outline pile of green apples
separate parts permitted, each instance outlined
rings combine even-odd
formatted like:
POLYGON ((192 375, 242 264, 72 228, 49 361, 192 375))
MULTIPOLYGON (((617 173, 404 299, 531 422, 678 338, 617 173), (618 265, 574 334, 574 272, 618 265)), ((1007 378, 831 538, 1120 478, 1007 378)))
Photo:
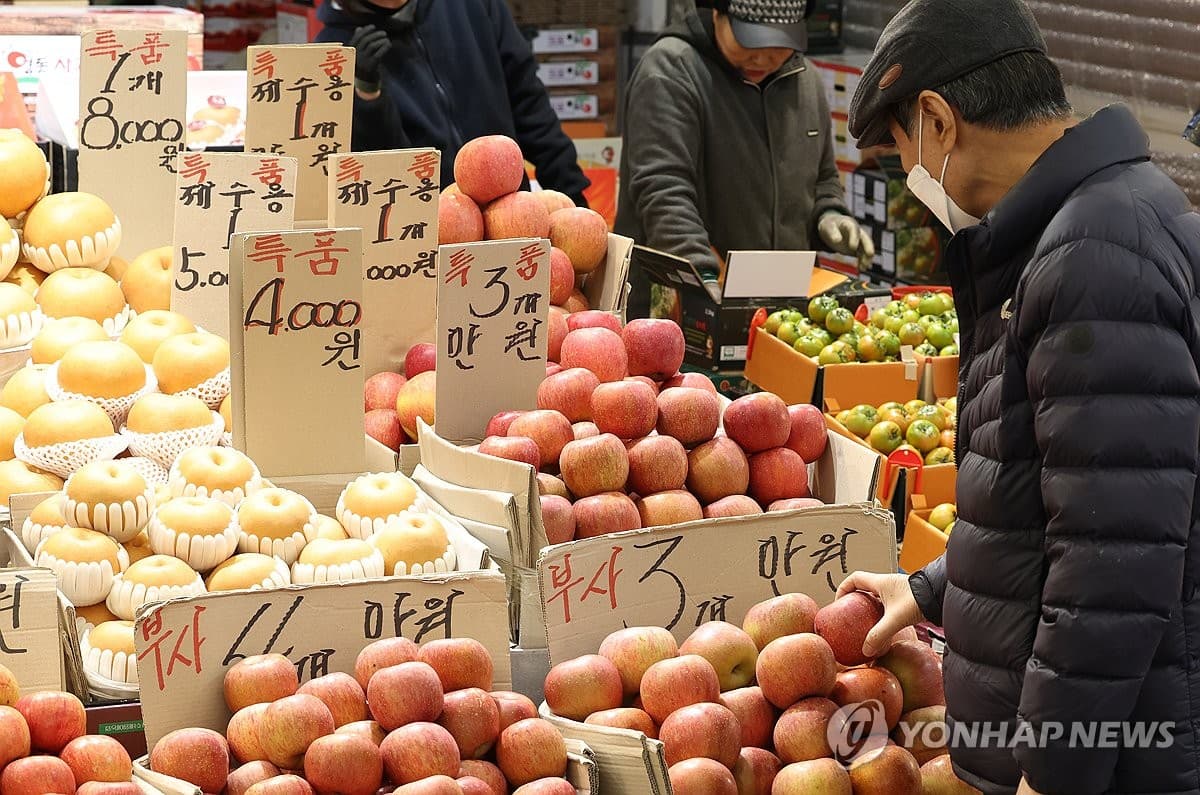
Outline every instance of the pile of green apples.
POLYGON ((942 402, 931 404, 921 400, 913 400, 906 403, 890 402, 876 407, 865 403, 840 412, 835 417, 842 426, 886 457, 899 449, 909 449, 920 455, 926 465, 954 463, 954 439, 956 424, 956 397, 942 402))
POLYGON ((913 293, 875 311, 867 324, 857 321, 850 310, 839 305, 837 299, 830 296, 819 296, 810 301, 806 314, 792 308, 779 310, 769 315, 763 329, 822 365, 856 362, 894 362, 899 360, 902 345, 911 345, 918 354, 926 356, 949 356, 959 354, 953 337, 958 331, 958 322, 952 298, 948 293, 913 293))

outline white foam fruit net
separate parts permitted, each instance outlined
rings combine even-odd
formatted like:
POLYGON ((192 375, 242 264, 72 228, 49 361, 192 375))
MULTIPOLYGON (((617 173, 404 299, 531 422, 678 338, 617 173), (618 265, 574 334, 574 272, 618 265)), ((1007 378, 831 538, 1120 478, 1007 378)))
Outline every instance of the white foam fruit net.
POLYGON ((130 466, 142 476, 150 486, 166 485, 168 481, 168 469, 149 457, 135 456, 119 459, 130 466))
POLYGON ((45 318, 40 308, 36 308, 31 312, 23 312, 6 316, 0 323, 0 349, 8 349, 21 347, 31 342, 44 325, 45 318))
POLYGON ((64 479, 69 477, 76 471, 88 463, 115 459, 127 446, 127 440, 119 435, 106 436, 37 447, 26 446, 22 432, 14 442, 14 451, 17 458, 26 463, 54 474, 64 479))
POLYGON ((230 372, 227 367, 221 372, 198 385, 182 391, 178 394, 196 397, 203 401, 214 411, 219 409, 221 403, 231 390, 231 379, 230 372))
MULTIPOLYGON (((168 471, 182 453, 191 448, 215 446, 220 441, 224 431, 224 419, 217 413, 213 411, 211 424, 205 426, 157 433, 139 433, 123 427, 120 432, 129 442, 129 450, 136 455, 149 459, 168 471)), ((162 482, 166 482, 165 476, 162 482)))
POLYGON ((47 393, 53 401, 79 400, 93 403, 101 407, 108 415, 115 429, 121 427, 135 402, 143 396, 158 391, 157 380, 151 366, 145 366, 146 378, 145 386, 131 395, 115 398, 97 397, 71 392, 62 388, 57 379, 59 363, 54 363, 47 372, 45 384, 47 393))

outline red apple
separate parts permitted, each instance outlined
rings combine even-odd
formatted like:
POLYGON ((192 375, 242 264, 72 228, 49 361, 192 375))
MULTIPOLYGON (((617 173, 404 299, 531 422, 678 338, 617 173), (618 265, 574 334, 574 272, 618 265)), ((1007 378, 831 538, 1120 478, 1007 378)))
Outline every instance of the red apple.
POLYGON ((244 795, 251 786, 274 777, 280 775, 279 769, 268 761, 253 761, 242 765, 234 769, 228 776, 225 791, 226 795, 244 795))
POLYGON ((677 795, 738 795, 737 785, 729 768, 713 760, 705 758, 692 758, 680 762, 668 768, 668 776, 673 793, 677 795))
POLYGON ((938 756, 948 753, 947 747, 949 731, 946 722, 946 712, 944 704, 920 708, 903 714, 898 725, 892 733, 893 740, 899 745, 912 753, 918 764, 923 765, 938 756))
POLYGON ((577 791, 570 782, 562 778, 548 777, 531 782, 516 789, 513 795, 576 795, 577 791))
POLYGON ((538 718, 519 721, 502 732, 496 746, 497 764, 510 784, 520 786, 542 778, 564 776, 567 765, 567 754, 564 740, 551 723, 538 718))
POLYGON ((596 327, 592 326, 569 331, 562 345, 560 363, 566 368, 582 367, 594 372, 601 382, 621 381, 627 374, 626 352, 620 335, 608 328, 596 327))
POLYGON ((704 518, 731 518, 741 516, 758 515, 764 513, 756 501, 746 495, 730 495, 711 503, 704 508, 704 518))
POLYGON ((527 412, 516 418, 510 425, 508 435, 528 437, 536 443, 539 449, 541 467, 553 466, 557 463, 563 447, 574 439, 570 421, 559 412, 551 410, 536 410, 527 412))
POLYGON ((695 654, 707 659, 717 673, 720 688, 723 692, 748 686, 754 678, 758 650, 752 638, 739 627, 731 623, 720 621, 709 621, 696 628, 680 647, 680 654, 695 654))
POLYGON ((903 711, 907 712, 924 707, 945 704, 941 659, 931 647, 919 641, 903 641, 893 644, 888 652, 878 660, 878 665, 892 672, 900 683, 904 693, 903 711))
POLYGON ((741 746, 766 748, 771 746, 773 728, 777 718, 776 710, 767 700, 758 686, 750 686, 724 692, 719 696, 719 702, 733 713, 737 718, 742 731, 741 746))
POLYGON ((870 631, 883 617, 884 611, 881 603, 874 597, 862 592, 854 592, 846 595, 820 609, 814 618, 814 631, 828 642, 839 664, 850 666, 860 665, 872 659, 864 653, 864 643, 870 631))
POLYGON ((736 717, 731 711, 717 703, 699 703, 683 707, 671 713, 661 724, 658 738, 663 742, 666 762, 671 765, 686 759, 704 757, 714 759, 732 770, 737 761, 740 749, 741 729, 736 717))
MULTIPOLYGON (((311 743, 320 737, 334 733, 335 728, 332 714, 322 701, 314 696, 303 694, 296 694, 271 703, 263 714, 259 724, 260 741, 269 761, 284 770, 297 770, 302 766, 304 754, 311 743)), ((217 791, 206 788, 205 791, 217 791)))
MULTIPOLYGON (((75 795, 142 795, 142 790, 132 781, 126 782, 87 782, 75 791, 75 795)), ((242 793, 231 791, 228 786, 225 791, 226 795, 242 795, 242 793)))
POLYGON ((497 766, 490 762, 479 760, 462 760, 459 772, 459 777, 471 776, 485 782, 491 788, 493 795, 508 795, 508 786, 503 774, 497 766))
POLYGON ((438 723, 453 736, 458 746, 461 758, 481 758, 491 750, 501 730, 498 703, 485 691, 476 687, 447 693, 444 698, 444 706, 438 723))
POLYGON ((570 501, 572 496, 561 479, 555 476, 548 474, 538 472, 537 477, 539 495, 552 495, 559 496, 570 501))
POLYGON ((786 404, 778 396, 768 392, 760 392, 738 398, 726 407, 723 417, 725 433, 749 454, 784 446, 790 437, 791 423, 786 404))
POLYGON ((398 373, 385 371, 371 376, 364 382, 364 410, 368 412, 372 410, 383 409, 395 410, 396 398, 400 389, 407 380, 405 376, 398 373))
POLYGON ((571 314, 567 319, 567 325, 570 332, 582 328, 605 328, 618 334, 622 333, 621 321, 618 317, 610 312, 598 310, 588 310, 571 314))
POLYGON ((662 382, 661 390, 683 387, 688 388, 697 388, 711 393, 715 396, 719 393, 712 380, 704 374, 695 372, 678 373, 662 382))
POLYGON ((68 743, 86 733, 86 716, 82 702, 72 694, 58 691, 43 691, 22 696, 15 703, 15 708, 22 716, 28 726, 32 751, 53 754, 58 754, 68 743))
POLYGON ((980 791, 958 778, 953 769, 950 756, 943 754, 923 764, 920 769, 922 795, 981 795, 980 791))
POLYGON ((600 435, 600 431, 593 421, 580 421, 572 424, 573 439, 578 440, 594 437, 600 435))
POLYGON ((229 749, 224 737, 212 730, 201 728, 185 728, 168 733, 155 744, 149 755, 150 768, 155 772, 187 781, 207 793, 218 793, 224 788, 230 768, 229 749))
POLYGON ((574 539, 576 531, 575 518, 571 503, 565 498, 555 495, 541 495, 539 499, 542 521, 550 545, 566 543, 574 539))
POLYGON ((631 492, 641 495, 648 495, 684 488, 688 472, 688 454, 681 444, 672 437, 655 435, 640 438, 628 443, 629 475, 627 486, 631 492))
POLYGON ((629 708, 621 707, 592 713, 583 720, 587 724, 626 729, 640 732, 652 739, 658 739, 658 729, 652 718, 643 710, 636 708, 629 708))
POLYGON ((740 447, 730 438, 721 436, 704 442, 688 453, 688 488, 706 505, 731 496, 744 495, 749 484, 750 474, 749 462, 740 447))
POLYGON ((261 724, 269 703, 260 703, 248 706, 233 714, 227 727, 226 734, 231 752, 237 761, 244 763, 255 761, 266 761, 268 757, 260 739, 261 724))
POLYGON ((456 742, 448 731, 435 723, 415 722, 396 729, 387 736, 380 749, 388 779, 398 784, 406 784, 437 775, 445 775, 453 778, 458 772, 461 760, 456 742))
POLYGON ((638 694, 645 672, 655 663, 678 656, 677 642, 671 632, 661 627, 629 627, 611 633, 600 644, 598 653, 611 661, 616 667, 621 678, 624 695, 631 696, 638 694))
POLYGON ((319 738, 311 744, 303 759, 303 767, 305 778, 318 793, 337 793, 341 795, 372 795, 381 786, 383 774, 383 763, 380 749, 370 741, 358 736, 334 734, 319 738))
POLYGON ((4 795, 70 795, 75 792, 76 788, 71 770, 65 762, 52 756, 32 756, 14 761, 7 765, 0 776, 0 792, 4 795))
POLYGON ((473 687, 489 691, 492 685, 493 667, 492 657, 485 646, 477 640, 465 638, 431 640, 420 647, 419 659, 434 668, 446 693, 473 687))
POLYGON ((574 503, 573 512, 576 523, 576 539, 584 539, 629 530, 639 529, 641 525, 640 515, 637 507, 632 500, 623 493, 611 492, 583 498, 574 503))
POLYGON ((770 795, 774 780, 783 765, 777 757, 767 750, 756 748, 742 748, 733 771, 739 795, 770 795))
POLYGON ((552 306, 548 309, 547 322, 547 328, 548 350, 547 357, 550 363, 558 363, 561 359, 561 349, 566 336, 569 332, 566 324, 567 310, 558 306, 552 306))
POLYGON ((855 759, 848 768, 854 795, 921 795, 922 779, 920 769, 912 755, 902 748, 894 745, 887 745, 867 753, 855 759))
POLYGON ((620 331, 626 348, 629 374, 647 376, 657 381, 668 378, 678 371, 683 362, 685 345, 682 329, 674 321, 662 319, 633 319, 620 331))
POLYGON ((720 694, 719 682, 715 669, 706 659, 697 655, 685 655, 660 661, 648 667, 642 678, 640 691, 644 709, 661 726, 664 720, 675 711, 689 705, 708 702, 716 703, 720 694))
POLYGON ((629 376, 622 380, 628 381, 644 383, 652 389, 656 395, 659 393, 659 383, 646 376, 629 376))
POLYGON ((28 726, 20 713, 12 707, 0 705, 0 769, 13 760, 28 756, 31 750, 31 740, 28 726))
POLYGON ((20 688, 16 677, 10 669, 0 663, 0 706, 13 706, 20 697, 20 688))
POLYGON ((781 637, 768 643, 760 652, 756 667, 756 677, 765 697, 778 708, 785 709, 800 700, 810 696, 827 696, 832 692, 836 677, 836 663, 828 644, 818 635, 805 633, 781 637))
POLYGON ((270 702, 295 694, 300 686, 295 666, 286 656, 278 654, 266 654, 247 657, 239 661, 226 672, 223 685, 226 705, 234 712, 256 703, 270 702))
POLYGON ((361 737, 370 741, 378 747, 386 736, 387 732, 379 723, 373 720, 364 720, 346 724, 336 729, 334 734, 349 734, 361 737))
POLYGON ((547 378, 563 371, 562 365, 554 362, 551 362, 546 365, 545 377, 547 378))
POLYGON ((662 492, 642 497, 636 502, 642 526, 646 528, 673 525, 703 519, 703 511, 700 504, 690 492, 682 490, 662 492))
POLYGON ((820 759, 785 766, 778 772, 772 787, 772 795, 811 795, 816 792, 825 795, 854 795, 850 775, 842 765, 833 759, 820 759))
POLYGON ((519 189, 525 177, 524 157, 517 142, 504 135, 489 135, 471 139, 462 146, 455 158, 454 167, 455 184, 459 190, 480 204, 484 204, 519 189))
POLYGON ((490 694, 497 704, 499 714, 501 731, 520 720, 537 717, 537 708, 530 698, 522 694, 511 691, 492 691, 490 694))
POLYGON ((313 795, 313 789, 304 778, 294 774, 282 774, 257 783, 247 789, 245 795, 313 795))
POLYGON ((617 436, 607 433, 595 437, 568 442, 562 449, 559 462, 562 477, 570 491, 579 497, 587 497, 602 493, 621 491, 629 477, 629 460, 625 446, 617 436))
POLYGON ((392 791, 392 795, 463 795, 464 791, 456 780, 444 775, 438 775, 425 778, 399 787, 392 791))
POLYGON ((575 283, 575 274, 573 266, 568 255, 560 249, 552 247, 550 255, 550 303, 554 305, 563 305, 573 291, 575 283))
POLYGON ((400 425, 398 413, 392 408, 368 410, 364 416, 364 430, 366 435, 374 439, 390 450, 397 451, 406 442, 407 437, 400 425))
POLYGON ((563 370, 555 375, 549 376, 539 385, 537 392, 537 408, 559 411, 572 423, 590 420, 592 416, 591 403, 592 394, 599 384, 599 378, 590 370, 580 367, 563 370))
POLYGON ((485 206, 482 213, 484 221, 485 237, 489 240, 524 238, 545 238, 549 232, 549 214, 541 201, 528 191, 519 191, 499 197, 485 206))
POLYGON ((96 735, 85 735, 69 742, 61 752, 60 757, 70 768, 74 776, 76 787, 82 786, 86 782, 123 782, 132 780, 132 762, 128 753, 122 745, 112 737, 96 735))
POLYGON ((461 790, 464 795, 493 795, 493 789, 488 783, 483 780, 473 776, 459 776, 456 781, 461 790))
POLYGON ((779 719, 775 727, 773 735, 775 750, 781 760, 787 764, 834 756, 828 741, 829 722, 838 709, 838 705, 829 699, 817 696, 803 699, 787 709, 779 719))
POLYGON ((528 464, 536 470, 541 467, 541 452, 536 442, 528 437, 518 436, 488 436, 479 444, 478 453, 504 459, 528 464))
POLYGON ((354 673, 355 679, 365 691, 373 674, 379 670, 406 662, 416 661, 418 657, 418 646, 408 638, 394 637, 375 641, 363 648, 356 658, 354 673))
POLYGON ((903 701, 903 692, 899 682, 891 672, 885 669, 873 667, 850 668, 837 674, 835 684, 829 698, 841 707, 876 700, 883 706, 885 722, 889 731, 896 727, 902 713, 903 701))
POLYGON ((553 245, 563 249, 569 256, 577 273, 589 273, 595 270, 604 260, 607 254, 609 229, 607 221, 596 211, 581 207, 573 207, 556 211, 550 215, 550 239, 553 245))
POLYGON ((743 620, 743 628, 753 639, 760 650, 773 640, 789 635, 813 633, 815 617, 818 611, 817 603, 809 595, 798 593, 788 593, 761 602, 751 607, 743 620))
POLYGON ((462 193, 451 193, 443 192, 439 199, 438 208, 438 244, 445 245, 483 241, 484 237, 484 221, 479 206, 469 197, 462 193))
POLYGON ((297 692, 316 696, 328 707, 334 719, 335 728, 350 723, 367 719, 367 708, 366 697, 363 689, 352 676, 340 672, 325 675, 312 680, 301 686, 297 692))
POLYGON ((410 379, 421 373, 436 370, 437 352, 436 347, 433 343, 425 342, 420 342, 410 347, 405 357, 405 378, 410 379))
POLYGON ((592 395, 592 418, 598 429, 604 433, 610 433, 622 439, 632 439, 646 436, 654 429, 658 411, 654 390, 641 382, 623 381, 601 384, 592 395))
POLYGON ((719 426, 721 413, 719 398, 714 394, 703 390, 684 387, 661 391, 657 398, 658 413, 657 430, 659 434, 676 438, 687 448, 694 447, 713 438, 719 426))
POLYGON ((809 495, 807 466, 797 453, 785 447, 779 447, 750 456, 750 469, 749 494, 764 505, 791 498, 801 498, 809 495))
POLYGON ((810 404, 799 404, 787 407, 790 424, 790 433, 784 445, 798 454, 807 463, 815 462, 822 456, 827 446, 828 432, 823 413, 818 407, 810 404))
POLYGON ((432 426, 435 422, 436 384, 436 375, 431 369, 411 376, 401 389, 397 398, 396 409, 401 426, 409 438, 414 440, 418 439, 417 418, 421 419, 428 425, 432 426))
POLYGON ((569 314, 590 310, 590 303, 585 295, 578 289, 574 289, 562 308, 569 314))
POLYGON ((809 497, 810 498, 790 498, 771 502, 768 507, 768 512, 779 512, 811 508, 825 505, 821 500, 809 497))
POLYGON ((521 411, 503 411, 494 415, 489 421, 485 432, 485 436, 507 436, 509 428, 515 419, 525 412, 521 411))
POLYGON ((421 721, 428 722, 436 721, 443 708, 443 688, 437 672, 425 662, 407 662, 380 670, 372 676, 367 689, 367 699, 372 715, 384 730, 390 731, 409 723, 421 721))
POLYGON ((622 680, 617 667, 606 657, 596 654, 583 656, 560 663, 551 668, 546 678, 544 688, 546 703, 555 714, 577 721, 582 721, 590 714, 619 707, 623 698, 622 680))

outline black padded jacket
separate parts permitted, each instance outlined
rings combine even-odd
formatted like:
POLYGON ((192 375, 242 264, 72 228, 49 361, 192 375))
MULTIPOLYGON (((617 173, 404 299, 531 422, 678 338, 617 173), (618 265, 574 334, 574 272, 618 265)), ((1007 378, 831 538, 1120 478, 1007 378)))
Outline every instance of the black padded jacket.
POLYGON ((958 739, 975 731, 976 742, 951 751, 958 775, 988 794, 1013 792, 1023 773, 1034 789, 1047 795, 1114 793, 1200 794, 1200 542, 1197 460, 1200 443, 1200 219, 1181 192, 1149 159, 1148 139, 1127 108, 1111 105, 1071 130, 1050 148, 979 226, 959 232, 946 252, 961 326, 958 516, 945 556, 911 578, 914 592, 927 619, 944 625, 949 646, 944 665, 948 718, 958 739), (1150 742, 1133 742, 1116 723, 1141 722, 1150 742))

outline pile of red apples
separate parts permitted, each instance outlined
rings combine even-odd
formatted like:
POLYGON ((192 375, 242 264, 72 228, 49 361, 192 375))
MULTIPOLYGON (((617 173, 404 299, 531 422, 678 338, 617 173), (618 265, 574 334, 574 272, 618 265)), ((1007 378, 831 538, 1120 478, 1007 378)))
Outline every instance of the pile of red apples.
POLYGON ((443 245, 518 238, 550 239, 551 245, 550 303, 569 313, 590 309, 589 303, 580 288, 588 276, 606 260, 608 249, 608 224, 602 216, 591 209, 576 207, 571 198, 554 190, 526 191, 520 190, 525 177, 525 160, 517 143, 507 136, 487 136, 469 141, 456 156, 454 167, 455 183, 442 192, 439 203, 439 243, 443 245))
POLYGON ((0 665, 0 792, 4 795, 73 795, 139 795, 140 791, 132 781, 132 763, 128 752, 112 737, 86 734, 86 715, 82 701, 68 692, 44 691, 21 696, 16 678, 8 668, 0 665))
POLYGON ((417 438, 417 418, 421 416, 428 424, 433 425, 436 393, 436 347, 431 343, 422 342, 411 346, 405 358, 403 373, 386 371, 375 374, 366 379, 364 386, 365 433, 392 451, 398 451, 401 445, 415 442, 417 438))
POLYGON ((808 465, 823 454, 828 434, 821 412, 812 405, 790 406, 771 392, 745 396, 724 407, 710 379, 699 373, 680 374, 685 344, 681 328, 670 320, 638 319, 623 326, 613 314, 594 310, 559 316, 551 309, 550 366, 537 394, 537 411, 504 411, 491 419, 478 452, 533 465, 538 474, 542 518, 551 544, 641 528, 670 525, 707 518, 731 517, 820 505, 809 491, 808 465))
POLYGON ((680 645, 668 630, 651 627, 626 628, 608 635, 597 652, 555 665, 545 680, 546 704, 556 715, 590 724, 637 731, 662 741, 673 795, 967 795, 978 792, 955 777, 945 748, 922 746, 921 739, 946 733, 900 732, 895 727, 945 721, 941 658, 909 629, 893 640, 887 653, 876 661, 863 655, 864 639, 883 613, 874 597, 855 592, 819 610, 812 599, 799 593, 780 596, 751 607, 741 627, 721 621, 702 624, 680 645), (851 760, 836 759, 828 730, 841 708, 878 699, 892 740, 878 739, 880 747, 851 760))
POLYGON ((224 681, 224 698, 232 714, 225 735, 203 727, 175 730, 158 741, 149 755, 152 770, 192 783, 204 792, 231 795, 373 795, 392 792, 403 795, 575 795, 575 788, 564 778, 568 762, 564 740, 551 724, 539 718, 532 700, 510 691, 492 691, 493 660, 484 645, 470 639, 434 640, 419 646, 404 638, 390 638, 366 646, 356 660, 354 675, 334 672, 299 685, 295 666, 280 654, 244 658, 227 671, 224 681))

